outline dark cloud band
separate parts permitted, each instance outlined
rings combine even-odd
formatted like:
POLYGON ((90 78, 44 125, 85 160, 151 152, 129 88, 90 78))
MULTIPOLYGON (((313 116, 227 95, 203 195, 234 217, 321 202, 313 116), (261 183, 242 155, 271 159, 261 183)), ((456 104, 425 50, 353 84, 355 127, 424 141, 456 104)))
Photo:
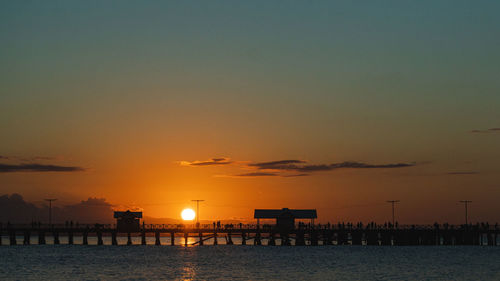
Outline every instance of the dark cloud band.
POLYGON ((306 165, 297 165, 297 163, 303 164, 306 161, 298 160, 282 160, 284 161, 279 161, 259 163, 250 164, 249 166, 255 167, 260 170, 277 170, 288 171, 307 172, 330 171, 335 169, 348 168, 360 169, 379 168, 393 168, 410 167, 415 165, 415 163, 372 164, 363 163, 359 162, 345 162, 328 164, 306 165))
POLYGON ((41 164, 31 163, 29 164, 0 164, 0 173, 24 172, 73 172, 84 171, 84 169, 80 167, 72 166, 49 165, 41 164))
POLYGON ((233 163, 227 158, 213 158, 208 160, 202 161, 181 161, 181 165, 188 166, 204 166, 221 165, 225 165, 233 163))

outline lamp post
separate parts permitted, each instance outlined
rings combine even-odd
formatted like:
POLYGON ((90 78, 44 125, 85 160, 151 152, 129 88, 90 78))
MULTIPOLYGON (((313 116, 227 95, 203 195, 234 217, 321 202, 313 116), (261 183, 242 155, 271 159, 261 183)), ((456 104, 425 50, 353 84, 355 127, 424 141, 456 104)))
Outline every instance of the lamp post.
POLYGON ((206 200, 201 200, 197 199, 195 200, 190 200, 197 203, 196 218, 196 224, 198 228, 199 226, 199 202, 202 202, 206 200))
POLYGON ((385 202, 390 203, 391 203, 392 207, 392 222, 394 228, 395 222, 395 203, 397 203, 401 201, 399 200, 389 200, 385 202))
POLYGON ((467 226, 468 222, 468 203, 469 203, 473 202, 469 200, 461 200, 458 202, 463 203, 464 203, 465 209, 465 223, 467 226))
POLYGON ((52 219, 51 208, 52 202, 58 200, 54 198, 49 198, 51 199, 44 199, 44 200, 49 202, 49 226, 53 225, 52 224, 52 219))

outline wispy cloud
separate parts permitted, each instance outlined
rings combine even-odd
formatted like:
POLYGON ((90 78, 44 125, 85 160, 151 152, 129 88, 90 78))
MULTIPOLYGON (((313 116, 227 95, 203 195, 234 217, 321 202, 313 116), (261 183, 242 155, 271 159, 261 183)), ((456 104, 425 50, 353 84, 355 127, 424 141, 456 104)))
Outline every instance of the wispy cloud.
POLYGON ((200 161, 199 160, 191 161, 180 161, 180 164, 183 166, 206 166, 221 165, 225 165, 230 164, 232 163, 229 158, 212 158, 212 159, 200 161))
POLYGON ((24 164, 0 164, 0 173, 24 172, 75 172, 84 171, 84 169, 80 167, 72 166, 49 165, 33 163, 26 163, 24 164))
POLYGON ((248 164, 248 166, 253 167, 255 167, 259 169, 286 169, 292 167, 297 167, 294 165, 299 164, 306 163, 306 161, 300 160, 277 160, 279 161, 262 162, 256 163, 252 163, 248 164))
POLYGON ((272 176, 277 176, 279 175, 275 173, 261 172, 252 172, 250 173, 246 173, 242 174, 234 175, 234 177, 255 177, 272 176))
POLYGON ((260 170, 280 170, 285 171, 308 172, 330 171, 332 170, 344 168, 363 169, 386 168, 398 168, 415 166, 415 163, 402 163, 380 164, 370 164, 359 162, 346 162, 327 164, 312 164, 314 165, 304 164, 307 162, 303 160, 281 160, 283 161, 278 161, 255 163, 249 164, 250 167, 255 167, 260 170))
POLYGON ((8 160, 24 162, 45 161, 62 160, 62 157, 44 156, 39 156, 25 157, 9 155, 10 156, 4 155, 0 155, 0 159, 4 160, 8 160))
POLYGON ((493 133, 497 132, 500 133, 500 127, 494 127, 496 128, 492 128, 483 130, 472 130, 471 133, 493 133))
POLYGON ((279 160, 273 161, 249 163, 245 161, 232 162, 227 158, 213 158, 205 161, 181 161, 180 164, 184 166, 209 166, 216 165, 239 164, 240 168, 250 170, 249 172, 230 175, 214 175, 217 177, 238 177, 242 178, 259 177, 298 177, 309 176, 316 172, 331 171, 338 169, 387 169, 411 167, 416 165, 416 163, 398 163, 372 164, 360 162, 347 161, 343 162, 326 164, 308 164, 306 160, 294 159, 279 160))
POLYGON ((474 175, 479 174, 479 172, 473 171, 459 171, 455 172, 449 172, 446 174, 451 175, 474 175))

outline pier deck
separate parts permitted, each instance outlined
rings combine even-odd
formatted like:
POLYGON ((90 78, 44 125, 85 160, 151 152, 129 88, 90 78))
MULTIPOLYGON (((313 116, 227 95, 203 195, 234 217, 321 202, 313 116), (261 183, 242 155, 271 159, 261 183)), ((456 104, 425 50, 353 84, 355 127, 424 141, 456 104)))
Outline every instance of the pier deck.
POLYGON ((219 239, 224 239, 225 243, 230 245, 235 244, 233 239, 237 238, 238 244, 247 245, 294 245, 299 246, 312 245, 384 245, 388 246, 447 245, 482 245, 497 246, 499 243, 498 239, 500 230, 497 225, 493 226, 485 225, 468 225, 454 226, 446 225, 390 227, 371 224, 365 227, 348 225, 301 225, 292 230, 283 231, 275 226, 269 225, 257 226, 259 225, 227 225, 223 227, 213 227, 209 224, 198 227, 179 225, 143 225, 140 229, 133 231, 121 231, 112 225, 81 225, 72 227, 55 225, 8 225, 0 228, 0 236, 8 237, 10 245, 17 245, 20 235, 24 245, 32 244, 32 239, 36 236, 37 244, 46 244, 48 238, 53 239, 53 244, 60 244, 60 237, 66 237, 67 244, 74 244, 74 236, 82 237, 82 245, 88 245, 88 237, 97 237, 97 245, 104 245, 103 237, 111 237, 111 245, 118 245, 117 237, 127 237, 127 245, 132 245, 132 237, 141 237, 141 244, 146 245, 146 237, 155 237, 155 245, 162 245, 161 237, 170 237, 169 245, 188 245, 188 238, 191 238, 189 245, 201 245, 208 244, 217 245, 219 239), (177 237, 184 237, 184 243, 175 243, 177 237))

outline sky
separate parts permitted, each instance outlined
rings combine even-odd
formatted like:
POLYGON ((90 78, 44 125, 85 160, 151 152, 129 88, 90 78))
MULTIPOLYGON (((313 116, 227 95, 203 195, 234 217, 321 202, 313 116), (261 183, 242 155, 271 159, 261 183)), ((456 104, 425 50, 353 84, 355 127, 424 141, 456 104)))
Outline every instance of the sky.
POLYGON ((471 200, 470 220, 500 222, 500 165, 500 22, 498 1, 452 1, 0 1, 0 195, 17 193, 30 203, 43 204, 43 198, 59 198, 54 204, 62 208, 89 199, 104 200, 117 209, 140 209, 149 217, 178 218, 182 208, 195 206, 191 199, 205 199, 200 205, 200 219, 251 219, 254 208, 317 208, 320 221, 389 221, 391 213, 387 200, 399 200, 396 219, 405 224, 443 222, 460 223, 464 221, 463 206, 458 200, 471 200))

